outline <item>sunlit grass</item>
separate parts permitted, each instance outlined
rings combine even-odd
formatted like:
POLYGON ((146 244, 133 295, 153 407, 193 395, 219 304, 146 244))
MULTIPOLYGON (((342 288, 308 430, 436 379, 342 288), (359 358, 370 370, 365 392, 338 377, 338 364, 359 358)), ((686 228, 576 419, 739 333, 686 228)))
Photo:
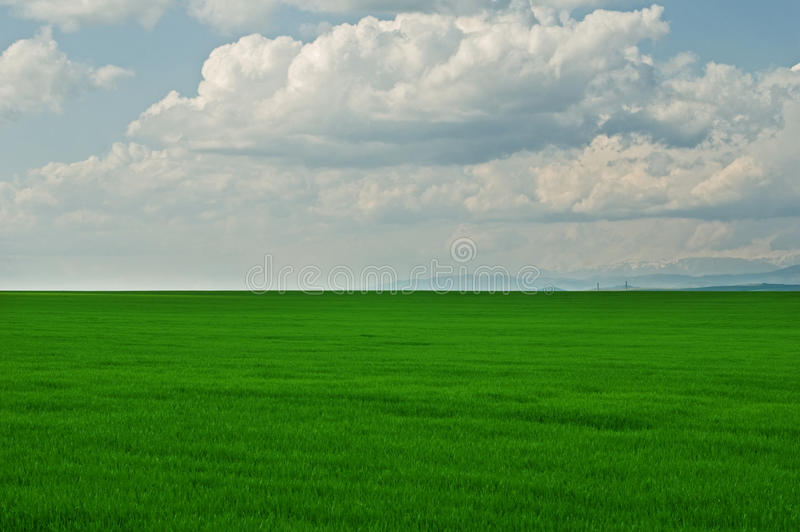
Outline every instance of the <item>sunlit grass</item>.
POLYGON ((540 295, 391 295, 107 294, 36 294, 0 293, 0 529, 256 529, 321 527, 338 529, 637 528, 800 529, 800 298, 794 294, 599 293, 540 295))

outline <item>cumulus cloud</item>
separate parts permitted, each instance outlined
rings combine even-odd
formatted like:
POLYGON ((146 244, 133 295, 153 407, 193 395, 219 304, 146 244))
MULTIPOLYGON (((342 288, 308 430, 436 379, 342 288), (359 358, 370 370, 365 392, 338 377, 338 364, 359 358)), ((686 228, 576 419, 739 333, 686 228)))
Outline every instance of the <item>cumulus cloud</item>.
POLYGON ((658 7, 629 12, 596 11, 580 21, 568 18, 547 23, 514 10, 468 17, 410 14, 386 22, 367 17, 355 25, 340 25, 311 43, 252 35, 214 51, 205 64, 197 95, 189 98, 173 92, 130 125, 129 134, 139 140, 198 152, 258 156, 272 164, 337 169, 348 177, 356 167, 362 176, 320 193, 316 211, 363 218, 409 219, 447 214, 485 219, 621 219, 648 216, 729 217, 785 214, 797 197, 793 166, 778 151, 791 144, 800 93, 800 80, 785 68, 754 76, 729 65, 711 63, 699 69, 693 56, 685 54, 659 65, 637 48, 639 40, 660 37, 668 30, 658 7))
POLYGON ((599 135, 611 136, 637 134, 672 147, 690 147, 720 136, 753 139, 765 129, 781 126, 784 102, 798 92, 798 79, 785 69, 755 76, 728 65, 712 63, 698 68, 695 57, 685 54, 659 65, 636 47, 641 40, 661 38, 668 30, 659 6, 632 12, 596 11, 580 21, 568 18, 545 23, 517 9, 466 17, 408 14, 384 22, 367 16, 355 25, 339 25, 307 45, 286 37, 271 39, 255 34, 215 50, 206 62, 196 97, 171 93, 130 125, 129 134, 138 140, 166 145, 177 142, 191 149, 254 153, 321 166, 400 164, 410 159, 427 164, 476 163, 525 150, 536 150, 552 144, 564 147, 586 145, 599 135))
MULTIPOLYGON (((641 136, 598 136, 584 148, 556 148, 522 152, 478 164, 422 165, 410 162, 400 166, 308 168, 305 164, 265 159, 257 155, 194 151, 178 145, 159 150, 136 144, 117 144, 108 155, 70 164, 52 163, 4 187, 7 211, 29 212, 30 217, 16 217, 17 223, 36 221, 45 227, 53 220, 106 220, 111 227, 141 227, 144 234, 149 224, 205 227, 209 234, 219 233, 218 225, 250 235, 267 231, 267 227, 294 228, 302 233, 315 227, 340 228, 344 233, 381 223, 411 227, 428 222, 487 224, 599 223, 604 220, 691 219, 696 226, 718 222, 717 229, 738 220, 795 217, 800 188, 796 173, 799 158, 792 148, 800 128, 800 102, 787 103, 786 125, 751 140, 711 140, 694 147, 670 147, 641 136)), ((713 236, 729 238, 726 231, 703 232, 707 251, 713 236)), ((700 236, 693 236, 691 250, 699 249, 700 236)))
POLYGON ((316 164, 366 165, 409 160, 443 163, 477 162, 524 148, 554 142, 578 142, 590 139, 597 129, 580 105, 605 75, 627 69, 647 68, 647 61, 636 49, 638 41, 662 37, 668 30, 659 6, 632 12, 596 11, 580 21, 570 20, 552 25, 540 24, 523 12, 509 11, 466 17, 443 15, 405 14, 384 22, 368 16, 354 25, 342 24, 307 45, 283 36, 274 40, 255 34, 214 50, 203 68, 203 79, 194 98, 173 93, 154 105, 129 127, 129 134, 140 140, 164 143, 179 141, 192 149, 254 152, 316 164))
POLYGON ((794 206, 799 199, 793 156, 778 160, 770 155, 779 146, 788 150, 794 132, 785 130, 766 132, 753 141, 710 140, 694 147, 670 147, 644 137, 598 136, 586 148, 536 152, 522 152, 504 160, 490 162, 477 167, 479 190, 466 201, 478 213, 502 212, 507 216, 577 220, 620 219, 669 216, 702 219, 730 219, 766 216, 785 216, 794 212, 794 206))
POLYGON ((0 55, 0 123, 14 119, 23 114, 45 110, 60 111, 65 101, 71 99, 92 88, 108 89, 113 87, 118 80, 132 75, 132 71, 111 65, 96 69, 87 65, 71 61, 59 48, 48 29, 44 29, 34 38, 20 40, 14 43, 0 55))

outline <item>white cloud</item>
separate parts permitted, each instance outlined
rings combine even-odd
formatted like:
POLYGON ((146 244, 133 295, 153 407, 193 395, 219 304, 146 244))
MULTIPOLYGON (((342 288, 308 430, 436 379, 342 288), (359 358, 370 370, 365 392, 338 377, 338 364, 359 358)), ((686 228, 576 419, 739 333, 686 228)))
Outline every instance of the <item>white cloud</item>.
MULTIPOLYGON (((16 16, 56 25, 67 31, 73 31, 84 26, 114 24, 129 20, 135 20, 146 27, 153 27, 169 9, 185 9, 192 16, 223 31, 252 31, 263 30, 268 24, 275 10, 283 6, 307 12, 324 13, 341 13, 360 16, 369 14, 378 15, 391 15, 404 12, 451 13, 466 14, 504 9, 512 5, 519 7, 526 6, 527 2, 518 0, 0 0, 0 6, 8 6, 16 16)), ((579 7, 615 6, 620 0, 542 0, 536 2, 538 13, 553 16, 557 15, 556 10, 569 10, 579 7)))
POLYGON ((60 111, 65 101, 71 99, 92 88, 109 89, 120 78, 132 75, 131 71, 111 65, 96 69, 84 64, 71 61, 59 48, 48 29, 44 29, 34 38, 20 40, 14 43, 0 55, 0 123, 14 119, 23 114, 45 110, 60 111))
MULTIPOLYGON (((560 220, 587 221, 606 219, 638 219, 658 217, 692 218, 703 220, 791 216, 800 197, 800 184, 795 169, 800 161, 790 151, 795 133, 789 128, 763 134, 753 141, 709 141, 695 147, 669 147, 644 137, 598 136, 585 148, 548 149, 537 151, 522 151, 509 157, 480 164, 374 170, 317 195, 325 202, 315 208, 328 215, 377 221, 386 220, 412 222, 439 217, 478 221, 504 220, 522 223, 560 220), (782 159, 772 156, 777 149, 786 152, 782 159)), ((800 107, 796 104, 785 120, 790 120, 800 107)))
POLYGON ((206 62, 196 97, 171 93, 129 126, 129 134, 136 140, 196 149, 256 154, 314 166, 384 166, 412 160, 422 164, 462 164, 483 162, 521 151, 537 151, 551 144, 563 147, 584 147, 598 137, 637 135, 668 147, 691 147, 710 141, 751 140, 782 125, 784 103, 800 95, 800 81, 785 69, 753 77, 729 65, 710 63, 698 74, 693 57, 685 54, 659 65, 636 47, 641 40, 659 38, 668 30, 658 7, 625 13, 598 10, 581 21, 569 19, 544 25, 515 10, 467 17, 408 14, 386 22, 367 17, 355 25, 339 25, 307 45, 283 36, 275 40, 253 34, 214 51, 206 62))
MULTIPOLYGON (((732 208, 741 216, 785 214, 800 193, 793 171, 796 163, 791 146, 800 105, 800 80, 781 69, 755 78, 727 65, 710 64, 698 76, 688 55, 659 66, 635 47, 639 39, 660 37, 666 30, 659 7, 626 13, 597 11, 582 21, 567 19, 547 25, 532 21, 514 11, 466 17, 410 14, 386 22, 367 17, 355 25, 340 25, 308 45, 283 36, 274 40, 255 34, 214 50, 206 62, 197 96, 189 98, 173 93, 147 110, 128 130, 138 139, 165 149, 131 148, 171 167, 131 181, 146 190, 146 182, 192 169, 198 180, 208 172, 198 161, 217 161, 214 176, 230 185, 243 182, 222 169, 234 166, 253 179, 248 188, 278 175, 285 185, 273 207, 324 219, 415 221, 440 217, 480 220, 579 220, 693 216, 699 219, 730 218, 732 208)), ((77 164, 88 175, 105 175, 108 164, 133 165, 118 146, 110 157, 77 164)), ((112 66, 89 75, 95 85, 104 85, 121 73, 112 66)), ((17 198, 61 197, 44 189, 17 198)))
POLYGON ((92 84, 98 88, 109 89, 116 88, 118 81, 125 78, 129 78, 134 75, 133 71, 113 65, 108 65, 95 70, 91 74, 92 84))
POLYGON ((581 105, 599 77, 630 68, 650 68, 635 47, 640 40, 663 36, 669 27, 661 19, 661 7, 626 13, 597 11, 581 21, 568 20, 553 26, 534 23, 521 12, 511 11, 467 17, 440 15, 406 14, 385 22, 368 16, 355 25, 339 25, 307 45, 284 37, 272 40, 255 34, 215 50, 206 62, 197 97, 186 98, 174 93, 152 107, 128 128, 136 139, 166 143, 179 142, 193 149, 242 150, 323 165, 385 165, 389 159, 437 162, 464 162, 487 159, 522 148, 554 141, 577 142, 588 140, 594 134, 581 105))
POLYGON ((791 70, 794 72, 800 72, 800 63, 799 63, 793 67, 792 68, 791 70))
POLYGON ((266 27, 274 11, 282 2, 272 0, 262 1, 240 0, 189 0, 187 7, 189 14, 200 21, 216 27, 224 31, 230 31, 238 29, 254 30, 266 27))
MULTIPOLYGON (((514 266, 532 262, 546 269, 567 270, 600 266, 621 261, 670 261, 683 257, 721 256, 765 259, 776 263, 796 255, 800 245, 792 235, 800 226, 800 218, 747 218, 740 220, 705 220, 677 214, 606 221, 602 215, 574 220, 552 218, 551 207, 526 200, 515 210, 503 201, 480 212, 472 210, 468 200, 475 196, 483 206, 492 185, 502 198, 504 187, 515 187, 514 179, 491 182, 481 167, 453 167, 309 170, 300 166, 270 166, 258 158, 212 154, 198 154, 179 149, 153 150, 137 144, 117 144, 107 155, 75 163, 48 165, 0 189, 0 225, 7 256, 32 256, 27 269, 14 272, 18 279, 26 275, 75 276, 79 279, 90 268, 98 268, 91 255, 103 249, 105 270, 96 274, 136 279, 155 264, 165 285, 191 287, 196 280, 211 279, 237 289, 246 270, 271 252, 279 263, 316 264, 328 268, 340 262, 355 267, 372 262, 393 264, 399 268, 446 255, 447 243, 454 235, 471 235, 479 244, 481 263, 514 266), (792 237, 796 244, 777 244, 792 237), (64 263, 56 270, 55 256, 64 263)), ((589 151, 597 161, 620 149, 633 158, 637 149, 606 138, 589 151)), ((649 156, 648 149, 639 149, 641 156, 649 156)))
POLYGON ((152 27, 162 16, 167 9, 174 4, 174 0, 0 0, 0 6, 9 6, 14 14, 22 18, 31 19, 51 24, 57 25, 65 30, 72 31, 82 26, 110 24, 118 23, 128 19, 134 19, 146 27, 152 27))
POLYGON ((761 166, 751 157, 746 156, 738 158, 724 168, 696 186, 692 190, 692 194, 709 203, 734 201, 752 197, 753 189, 767 185, 768 181, 761 166))
MULTIPOLYGON (((386 16, 409 12, 467 15, 488 11, 499 11, 511 8, 530 12, 529 2, 525 0, 188 0, 187 8, 189 13, 199 20, 224 31, 259 31, 267 26, 275 10, 283 6, 310 13, 337 14, 345 14, 362 17, 367 15, 386 16)), ((540 0, 535 2, 537 15, 548 18, 558 18, 563 11, 569 11, 578 7, 592 7, 611 6, 618 4, 621 0, 540 0)))

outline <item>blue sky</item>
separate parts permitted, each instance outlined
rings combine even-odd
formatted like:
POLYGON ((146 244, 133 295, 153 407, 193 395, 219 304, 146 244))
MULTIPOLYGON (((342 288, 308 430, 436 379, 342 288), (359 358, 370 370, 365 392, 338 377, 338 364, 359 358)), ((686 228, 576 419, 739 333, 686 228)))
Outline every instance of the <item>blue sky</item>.
MULTIPOLYGON (((51 267, 55 255, 69 283, 92 283, 81 274, 92 260, 102 284, 122 285, 117 244, 169 226, 160 243, 135 244, 125 252, 138 261, 161 256, 167 285, 188 267, 186 257, 208 257, 188 284, 230 287, 246 265, 267 252, 282 252, 286 261, 403 263, 439 253, 457 235, 472 235, 495 262, 514 264, 530 259, 553 271, 609 266, 623 262, 659 263, 704 256, 766 261, 781 265, 800 261, 800 244, 791 236, 798 224, 790 199, 798 188, 792 160, 780 150, 788 136, 799 89, 790 69, 800 61, 800 4, 783 0, 756 7, 751 2, 666 0, 663 12, 643 2, 551 2, 554 18, 545 24, 542 12, 499 4, 396 1, 429 28, 416 34, 416 25, 402 31, 428 64, 423 70, 401 58, 384 76, 409 68, 387 93, 368 48, 399 35, 387 26, 373 27, 362 18, 371 14, 390 24, 395 15, 379 2, 329 12, 325 2, 310 2, 312 12, 269 0, 212 4, 217 0, 196 0, 189 12, 170 0, 148 0, 159 17, 144 23, 135 1, 107 20, 92 12, 27 12, 23 2, 0 0, 0 52, 23 42, 58 48, 58 70, 40 103, 22 93, 37 84, 36 66, 5 62, 19 79, 0 80, 0 94, 11 94, 6 121, 0 106, 1 213, 9 218, 0 240, 6 247, 6 284, 25 283, 25 264, 51 267), (521 51, 509 40, 498 58, 461 58, 450 86, 419 76, 454 58, 469 40, 457 41, 456 17, 478 17, 487 37, 511 16, 518 31, 574 32, 549 63, 557 72, 539 71, 517 78, 503 62, 521 51), (327 82, 296 102, 272 92, 270 76, 286 76, 273 66, 284 60, 318 67, 300 52, 301 43, 312 43, 334 70, 310 76, 308 83, 327 82), (164 163, 152 175, 194 167, 207 174, 187 185, 186 176, 148 185, 151 193, 171 196, 166 207, 145 196, 129 198, 130 159, 146 169, 154 158, 164 163), (581 174, 597 154, 624 162, 645 157, 629 169, 600 180, 581 174), (171 91, 193 99, 211 51, 227 44, 206 81, 218 88, 194 101, 165 98, 171 91), (47 189, 56 168, 51 162, 95 185, 83 191, 47 189), (327 38, 332 29, 347 21, 370 34, 327 38), (615 243, 597 251, 581 241, 612 231, 615 243), (71 247, 44 249, 54 223, 71 247), (226 227, 252 230, 255 237, 232 243, 226 227), (652 245, 651 223, 670 232, 660 248, 652 245), (120 205, 155 217, 152 228, 144 218, 121 217, 120 205), (192 227, 207 231, 217 246, 191 240, 192 227), (331 96, 330 107, 357 105, 357 112, 334 113, 320 102, 331 96), (250 123, 242 111, 250 103, 266 115, 250 123), (613 10, 607 21, 592 26, 598 6, 613 10), (99 183, 113 175, 121 190, 107 191, 99 183), (47 199, 23 208, 29 190, 47 199), (61 200, 75 193, 89 199, 69 205, 61 200), (86 219, 79 228, 60 227, 64 220, 86 219), (692 90, 713 94, 701 102, 690 97, 692 90), (574 48, 585 40, 598 47, 596 52, 574 48), (618 35, 601 33, 607 24, 619 24, 618 35), (98 256, 110 257, 108 268, 96 264, 98 256), (421 242, 412 253, 399 243, 421 242), (430 6, 427 14, 413 13, 418 5, 430 6), (161 110, 140 116, 159 101, 161 110), (125 150, 124 162, 108 159, 125 150), (706 70, 709 62, 731 67, 706 70), (566 241, 575 251, 560 254, 566 241), (108 164, 92 168, 93 157, 108 164), (285 224, 301 228, 299 238, 285 224)), ((157 270, 134 282, 159 279, 157 270)), ((545 68, 531 55, 530 69, 545 68)))

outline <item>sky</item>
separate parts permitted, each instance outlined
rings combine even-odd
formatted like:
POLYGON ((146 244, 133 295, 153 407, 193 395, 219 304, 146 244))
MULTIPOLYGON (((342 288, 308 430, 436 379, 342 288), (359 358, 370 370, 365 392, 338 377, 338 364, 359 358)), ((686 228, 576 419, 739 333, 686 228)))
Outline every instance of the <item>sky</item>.
POLYGON ((439 257, 449 260, 453 242, 466 239, 475 244, 475 264, 502 265, 511 271, 529 264, 553 273, 604 271, 625 265, 645 271, 707 260, 730 273, 751 264, 779 267, 800 264, 800 156, 796 147, 800 132, 800 2, 777 0, 766 5, 727 0, 666 0, 659 4, 624 0, 437 0, 0 0, 0 289, 241 289, 248 271, 270 256, 277 265, 359 268, 388 265, 402 272, 439 257))

